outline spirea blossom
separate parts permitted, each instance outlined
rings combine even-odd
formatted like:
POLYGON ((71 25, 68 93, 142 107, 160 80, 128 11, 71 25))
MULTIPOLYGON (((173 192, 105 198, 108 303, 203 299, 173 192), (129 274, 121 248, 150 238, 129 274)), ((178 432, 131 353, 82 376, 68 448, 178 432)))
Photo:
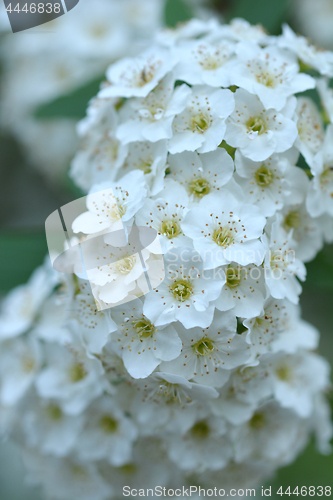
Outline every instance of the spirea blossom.
POLYGON ((326 126, 314 101, 301 93, 317 87, 329 110, 333 99, 320 72, 325 76, 333 54, 320 53, 326 65, 313 64, 317 79, 302 71, 298 60, 304 58, 304 43, 286 26, 281 37, 269 37, 262 29, 238 19, 228 25, 194 20, 174 30, 163 30, 139 57, 123 59, 108 69, 106 79, 78 128, 82 143, 70 169, 73 180, 86 192, 85 207, 68 228, 72 243, 80 241, 83 257, 96 258, 96 265, 83 270, 71 261, 57 274, 47 261, 24 286, 17 289, 5 299, 0 320, 0 408, 4 415, 1 432, 20 436, 30 480, 43 485, 49 498, 103 500, 121 496, 123 485, 146 488, 158 486, 177 487, 197 482, 208 487, 244 487, 262 482, 278 468, 293 462, 314 433, 321 452, 328 453, 332 429, 325 394, 329 387, 329 364, 315 352, 320 338, 316 329, 301 319, 299 300, 308 262, 333 236, 333 123, 326 126), (120 230, 126 235, 136 227, 152 232, 157 239, 114 259, 109 247, 120 230), (300 43, 291 45, 292 36, 300 43))

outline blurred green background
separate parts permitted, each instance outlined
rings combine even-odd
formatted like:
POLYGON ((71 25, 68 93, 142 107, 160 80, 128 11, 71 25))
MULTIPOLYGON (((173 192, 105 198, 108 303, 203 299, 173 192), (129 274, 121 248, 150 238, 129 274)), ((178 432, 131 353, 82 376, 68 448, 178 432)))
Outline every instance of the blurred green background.
MULTIPOLYGON (((20 148, 13 138, 7 135, 3 130, 0 139, 1 160, 0 169, 0 294, 4 294, 13 287, 27 280, 34 268, 41 263, 47 251, 44 230, 44 222, 49 214, 65 203, 79 196, 80 192, 65 176, 61 184, 53 184, 28 165, 20 148)), ((333 363, 333 246, 327 246, 308 267, 308 276, 301 299, 304 318, 314 324, 321 332, 320 353, 333 363)), ((254 24, 260 23, 272 34, 279 34, 281 23, 287 22, 297 30, 295 19, 295 4, 293 0, 211 0, 209 6, 215 9, 215 15, 221 15, 227 21, 234 17, 242 17, 254 24)), ((295 463, 280 470, 275 478, 270 481, 273 494, 282 485, 284 490, 291 485, 291 492, 297 486, 333 486, 333 456, 319 456, 312 442, 295 463)), ((38 500, 40 493, 36 490, 27 488, 22 481, 24 473, 20 463, 18 450, 12 444, 0 444, 0 500, 38 500)), ((84 116, 88 100, 97 92, 99 81, 93 81, 88 85, 37 110, 36 116, 42 119, 59 116, 73 117, 79 119, 84 116)), ((179 0, 168 0, 165 13, 166 23, 172 26, 191 17, 191 1, 179 0)))

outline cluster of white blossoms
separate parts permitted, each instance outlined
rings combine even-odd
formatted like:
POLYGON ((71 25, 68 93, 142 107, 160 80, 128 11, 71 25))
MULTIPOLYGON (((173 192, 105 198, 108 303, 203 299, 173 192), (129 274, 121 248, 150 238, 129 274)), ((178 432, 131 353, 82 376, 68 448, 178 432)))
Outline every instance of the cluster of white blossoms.
POLYGON ((320 452, 329 453, 332 430, 329 407, 324 395, 329 389, 329 363, 316 353, 320 334, 302 319, 298 302, 306 272, 304 263, 312 260, 325 243, 333 240, 333 96, 325 78, 333 76, 333 53, 318 51, 285 26, 281 36, 271 38, 260 28, 237 18, 228 25, 194 20, 174 30, 163 30, 139 57, 124 59, 108 68, 106 80, 79 127, 83 143, 72 164, 71 176, 86 193, 87 206, 67 229, 71 245, 81 242, 84 262, 90 261, 85 274, 69 250, 62 256, 63 273, 55 272, 49 262, 35 272, 28 284, 13 290, 4 301, 0 323, 0 423, 2 431, 20 441, 31 481, 43 485, 49 499, 105 500, 121 496, 124 484, 134 488, 166 487, 173 489, 192 484, 213 488, 245 488, 267 479, 277 468, 292 463, 314 433, 320 452), (118 231, 130 234, 135 226, 155 232, 160 245, 148 244, 113 258, 110 246, 118 231), (317 89, 326 112, 324 121, 316 102, 301 92, 317 89), (306 65, 317 77, 300 71, 306 65))
POLYGON ((101 78, 108 66, 120 57, 127 55, 135 55, 145 47, 150 36, 164 25, 165 0, 93 0, 81 0, 74 10, 52 21, 32 29, 14 34, 10 32, 10 27, 4 7, 0 13, 0 33, 2 26, 7 28, 7 32, 2 41, 2 56, 1 125, 7 130, 11 131, 23 146, 30 163, 53 181, 63 176, 77 148, 77 139, 75 131, 75 118, 59 118, 36 119, 34 115, 39 107, 73 91, 96 79, 101 78))

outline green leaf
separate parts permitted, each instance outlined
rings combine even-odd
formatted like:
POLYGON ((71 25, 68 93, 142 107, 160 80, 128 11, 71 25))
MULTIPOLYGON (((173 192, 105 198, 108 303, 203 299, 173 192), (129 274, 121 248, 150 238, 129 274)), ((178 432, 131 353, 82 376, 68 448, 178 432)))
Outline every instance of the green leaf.
POLYGON ((7 292, 12 288, 18 285, 26 282, 33 271, 36 267, 42 264, 44 258, 48 251, 47 246, 45 232, 43 231, 16 232, 12 231, 3 231, 0 237, 0 292, 3 293, 7 292))
POLYGON ((171 27, 175 27, 178 23, 187 21, 193 17, 192 11, 188 5, 182 0, 167 0, 165 11, 165 21, 167 26, 171 27))
POLYGON ((60 97, 49 103, 40 106, 35 112, 35 117, 39 119, 67 118, 78 119, 84 118, 86 114, 86 110, 89 100, 97 94, 99 90, 100 84, 104 76, 102 76, 90 82, 68 94, 60 97))
POLYGON ((304 286, 316 286, 328 289, 333 290, 333 245, 327 245, 316 257, 314 260, 306 265, 307 269, 307 278, 304 286))
POLYGON ((233 2, 233 7, 230 12, 230 18, 240 17, 245 19, 252 24, 262 24, 262 26, 272 34, 278 34, 281 29, 281 23, 286 19, 288 12, 290 6, 288 0, 257 0, 253 1, 245 0, 238 0, 233 2))

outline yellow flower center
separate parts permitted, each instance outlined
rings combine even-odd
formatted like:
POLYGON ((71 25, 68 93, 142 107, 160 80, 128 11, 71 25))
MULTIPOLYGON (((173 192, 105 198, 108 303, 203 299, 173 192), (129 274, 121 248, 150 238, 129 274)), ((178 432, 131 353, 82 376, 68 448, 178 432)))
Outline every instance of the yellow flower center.
POLYGON ((193 437, 199 439, 204 439, 208 437, 210 433, 210 430, 209 426, 206 421, 203 420, 198 422, 192 427, 190 431, 193 437))
POLYGON ((266 130, 267 129, 265 120, 261 116, 257 116, 255 117, 251 117, 246 124, 247 128, 249 132, 257 132, 259 136, 260 135, 263 134, 266 130))
POLYGON ((69 375, 70 379, 73 383, 79 382, 80 380, 84 379, 87 374, 82 364, 81 363, 77 363, 73 365, 72 366, 69 371, 69 375))
POLYGON ((179 224, 174 220, 167 220, 169 221, 164 221, 161 226, 161 233, 169 239, 176 237, 180 234, 181 234, 181 229, 179 224))
POLYGON ((274 179, 274 175, 272 171, 264 165, 262 165, 255 173, 255 179, 257 183, 260 187, 266 187, 272 183, 274 179))
POLYGON ((55 405, 51 404, 49 405, 48 405, 46 409, 47 413, 50 419, 56 421, 61 419, 63 414, 61 408, 55 405))
POLYGON ((279 379, 283 381, 287 381, 291 379, 291 371, 289 367, 285 365, 281 365, 276 371, 276 374, 279 379))
POLYGON ((214 351, 214 345, 213 341, 205 337, 204 337, 192 346, 197 356, 206 356, 210 354, 214 351))
POLYGON ((173 284, 170 289, 173 295, 177 301, 182 302, 186 301, 193 293, 193 288, 190 282, 186 280, 179 280, 173 284))
POLYGON ((206 131, 209 127, 210 125, 210 121, 206 116, 202 114, 194 115, 191 119, 191 129, 192 131, 196 131, 202 133, 206 131))
POLYGON ((227 248, 233 241, 233 237, 231 234, 230 230, 227 228, 225 229, 221 227, 218 228, 213 231, 213 239, 217 245, 227 248))
POLYGON ((249 422, 249 424, 251 428, 256 430, 260 429, 264 426, 265 422, 265 418, 263 414, 261 413, 255 413, 249 422))
POLYGON ((202 197, 210 193, 210 186, 209 182, 202 178, 201 178, 193 180, 189 185, 190 191, 190 192, 194 194, 196 196, 201 198, 202 197))
POLYGON ((297 211, 290 211, 286 216, 284 220, 284 226, 287 231, 288 231, 293 228, 297 229, 300 225, 301 221, 299 212, 297 211))
POLYGON ((132 270, 136 264, 136 260, 135 256, 131 256, 123 259, 117 262, 116 267, 119 273, 125 275, 129 274, 132 270))
POLYGON ((100 425, 102 429, 105 433, 110 434, 116 432, 118 427, 118 422, 114 418, 109 415, 104 415, 100 420, 100 425))
POLYGON ((228 267, 226 271, 226 285, 230 288, 234 288, 238 286, 240 284, 241 280, 241 271, 240 269, 236 269, 232 267, 228 267))
POLYGON ((134 320, 132 322, 133 327, 140 339, 141 338, 145 338, 143 339, 149 338, 153 335, 155 331, 155 327, 154 326, 147 318, 143 317, 142 319, 134 320))
POLYGON ((267 87, 274 87, 275 85, 275 78, 270 73, 266 72, 262 72, 261 74, 257 75, 257 79, 258 83, 260 83, 266 86, 267 87))

